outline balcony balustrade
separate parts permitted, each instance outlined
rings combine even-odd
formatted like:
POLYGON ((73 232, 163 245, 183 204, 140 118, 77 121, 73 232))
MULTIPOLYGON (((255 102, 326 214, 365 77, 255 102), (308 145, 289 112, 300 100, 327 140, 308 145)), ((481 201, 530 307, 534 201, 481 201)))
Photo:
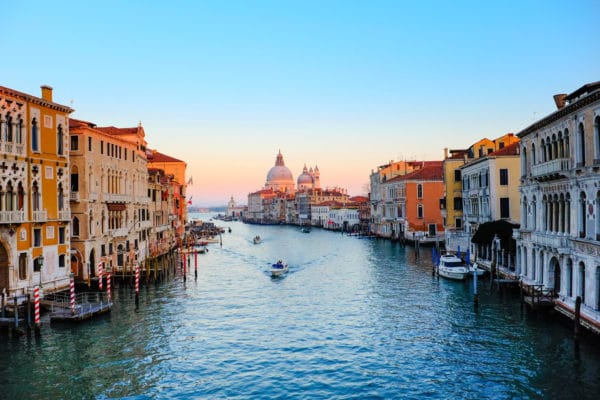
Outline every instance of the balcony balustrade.
POLYGON ((70 200, 74 202, 80 202, 80 193, 78 192, 71 192, 70 195, 70 200))
POLYGON ((539 245, 548 247, 556 249, 563 249, 567 248, 568 244, 568 237, 563 235, 555 234, 551 234, 540 232, 532 232, 531 237, 532 242, 539 245))
POLYGON ((128 229, 126 228, 117 228, 119 229, 115 229, 109 230, 109 234, 113 237, 123 237, 128 235, 128 229))
POLYGON ((58 213, 58 219, 62 221, 70 221, 71 217, 71 210, 69 209, 65 209, 63 210, 59 210, 58 213))
POLYGON ((96 192, 90 192, 89 195, 89 200, 92 201, 97 201, 98 199, 98 193, 96 192))
POLYGON ((33 211, 33 221, 36 222, 46 222, 47 220, 47 211, 45 210, 40 210, 36 211, 33 211))
POLYGON ((15 211, 0 211, 0 223, 20 223, 25 222, 25 212, 22 210, 17 210, 15 211))
POLYGON ((555 176, 557 177, 561 176, 565 176, 570 167, 570 158, 560 158, 539 164, 533 165, 531 170, 533 178, 546 178, 550 179, 555 176))

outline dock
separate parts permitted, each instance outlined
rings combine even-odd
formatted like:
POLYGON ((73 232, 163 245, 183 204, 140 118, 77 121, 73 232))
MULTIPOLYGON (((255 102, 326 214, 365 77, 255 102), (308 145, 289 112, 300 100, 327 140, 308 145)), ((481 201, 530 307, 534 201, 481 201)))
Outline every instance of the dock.
POLYGON ((78 322, 89 319, 95 316, 105 314, 110 312, 113 304, 108 299, 106 292, 84 292, 76 294, 74 307, 71 307, 70 297, 69 294, 61 293, 54 296, 55 297, 47 300, 46 305, 50 307, 50 322, 78 322))

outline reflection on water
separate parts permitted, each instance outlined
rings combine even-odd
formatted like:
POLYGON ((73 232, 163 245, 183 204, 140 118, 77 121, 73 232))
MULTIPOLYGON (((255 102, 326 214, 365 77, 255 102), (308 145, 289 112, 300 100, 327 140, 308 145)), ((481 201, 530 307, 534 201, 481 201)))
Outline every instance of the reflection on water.
POLYGON ((480 286, 480 307, 474 311, 469 284, 433 279, 428 252, 423 252, 420 261, 411 249, 380 240, 359 239, 317 229, 306 235, 294 227, 245 225, 239 222, 220 223, 233 229, 223 235, 223 245, 211 244, 209 253, 198 256, 198 280, 193 280, 194 258, 185 285, 180 276, 170 282, 143 286, 137 311, 132 290, 125 284, 115 288, 115 306, 111 315, 77 326, 43 326, 41 339, 0 340, 0 398, 18 398, 287 398, 291 397, 318 398, 595 398, 600 391, 600 352, 597 340, 584 339, 576 353, 570 328, 544 316, 521 312, 515 295, 490 293, 486 280, 480 286), (280 257, 290 264, 290 272, 280 279, 270 278, 270 265, 280 257), (251 238, 259 234, 263 241, 255 246, 251 238))

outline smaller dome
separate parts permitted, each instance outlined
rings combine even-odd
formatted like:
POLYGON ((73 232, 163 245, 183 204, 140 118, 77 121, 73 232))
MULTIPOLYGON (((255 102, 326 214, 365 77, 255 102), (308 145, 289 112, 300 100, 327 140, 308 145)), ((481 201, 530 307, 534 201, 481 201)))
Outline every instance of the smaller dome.
POLYGON ((303 171, 301 175, 298 177, 297 182, 299 188, 302 187, 312 186, 313 182, 314 184, 314 179, 312 175, 308 171, 306 165, 304 165, 303 171))

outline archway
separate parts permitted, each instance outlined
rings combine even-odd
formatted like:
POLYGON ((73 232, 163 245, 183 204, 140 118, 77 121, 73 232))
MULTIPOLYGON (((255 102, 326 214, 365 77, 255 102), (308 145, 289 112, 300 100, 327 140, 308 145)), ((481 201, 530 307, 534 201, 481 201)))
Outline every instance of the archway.
POLYGON ((8 294, 10 288, 9 285, 9 270, 8 253, 5 248, 3 244, 0 243, 0 293, 5 289, 8 294))

